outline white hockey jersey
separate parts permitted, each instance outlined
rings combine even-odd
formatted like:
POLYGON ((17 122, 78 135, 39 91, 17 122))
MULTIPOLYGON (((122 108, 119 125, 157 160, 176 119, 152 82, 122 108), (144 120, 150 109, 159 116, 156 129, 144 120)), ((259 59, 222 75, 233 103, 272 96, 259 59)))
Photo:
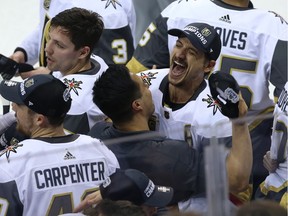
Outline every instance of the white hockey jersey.
POLYGON ((287 196, 288 178, 288 150, 287 146, 288 142, 287 138, 288 118, 288 82, 287 82, 284 89, 280 95, 278 103, 275 107, 274 114, 274 120, 272 138, 271 136, 272 141, 270 151, 270 155, 271 159, 277 160, 278 166, 275 172, 270 173, 265 180, 260 186, 261 194, 269 199, 273 199, 277 201, 282 205, 287 208, 287 204, 285 198, 287 196))
POLYGON ((68 112, 64 122, 64 128, 70 133, 76 133, 87 134, 96 122, 102 120, 106 117, 100 109, 94 104, 93 99, 93 94, 92 89, 96 80, 108 67, 102 59, 92 54, 91 59, 93 65, 94 65, 92 69, 85 71, 80 72, 82 73, 71 74, 63 76, 60 72, 53 72, 53 75, 63 81, 69 88, 72 100, 71 108, 68 112))
POLYGON ((115 1, 105 0, 40 0, 40 21, 37 28, 26 37, 19 46, 25 50, 28 56, 28 62, 34 64, 39 60, 40 65, 46 65, 45 54, 44 49, 47 38, 45 26, 47 22, 61 11, 74 7, 82 7, 96 12, 102 16, 104 23, 104 31, 94 51, 95 54, 101 56, 107 64, 125 64, 132 56, 134 49, 134 42, 133 40, 135 32, 136 18, 134 7, 132 0, 119 0, 115 1))
POLYGON ((173 110, 170 106, 164 103, 164 99, 167 95, 168 77, 169 69, 156 69, 147 71, 139 73, 139 74, 146 83, 151 87, 148 88, 152 91, 152 96, 155 107, 156 123, 156 129, 165 133, 166 136, 173 139, 184 140, 188 142, 193 141, 194 145, 198 143, 197 136, 209 138, 213 136, 220 137, 228 137, 232 135, 232 125, 228 118, 222 115, 219 110, 217 111, 209 101, 209 95, 211 95, 207 80, 204 80, 199 89, 189 101, 183 106, 173 110))
POLYGON ((135 72, 133 69, 133 60, 137 69, 136 65, 143 69, 143 66, 149 69, 155 64, 159 68, 169 68, 169 55, 178 37, 171 36, 167 34, 167 30, 173 28, 183 28, 188 24, 195 22, 204 22, 214 27, 221 37, 222 45, 221 53, 216 63, 215 70, 220 70, 232 74, 240 85, 242 94, 249 108, 249 115, 256 115, 260 113, 272 112, 274 103, 269 97, 269 79, 273 85, 277 87, 276 95, 278 97, 287 80, 287 54, 288 26, 286 21, 277 14, 266 10, 250 8, 242 8, 228 5, 219 0, 178 0, 170 4, 155 21, 150 24, 139 43, 133 55, 131 62, 127 65, 131 71, 135 72))
POLYGON ((20 143, 16 146, 11 146, 3 151, 0 158, 1 167, 0 165, 0 215, 6 216, 56 215, 72 212, 74 207, 90 192, 98 186, 120 166, 115 156, 103 143, 98 140, 85 135, 69 135, 63 137, 28 139, 20 143))

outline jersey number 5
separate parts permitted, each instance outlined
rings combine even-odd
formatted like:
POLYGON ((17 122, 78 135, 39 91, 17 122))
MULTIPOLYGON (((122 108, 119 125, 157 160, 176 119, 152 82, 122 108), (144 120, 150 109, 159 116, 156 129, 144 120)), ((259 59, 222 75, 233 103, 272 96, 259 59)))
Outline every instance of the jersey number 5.
MULTIPOLYGON (((243 73, 256 74, 257 62, 257 60, 247 59, 242 59, 231 56, 227 56, 223 55, 222 54, 221 59, 219 62, 221 62, 220 66, 220 70, 227 73, 232 74, 232 71, 243 73)), ((249 109, 250 108, 251 108, 253 93, 253 91, 248 87, 250 86, 241 86, 240 84, 240 87, 241 93, 249 109)))

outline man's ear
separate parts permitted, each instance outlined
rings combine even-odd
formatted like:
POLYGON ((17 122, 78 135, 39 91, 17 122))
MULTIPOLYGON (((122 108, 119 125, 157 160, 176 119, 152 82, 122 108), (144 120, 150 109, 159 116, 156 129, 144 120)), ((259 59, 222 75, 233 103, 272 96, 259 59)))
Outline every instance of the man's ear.
POLYGON ((210 60, 206 62, 205 63, 203 69, 205 74, 206 74, 210 73, 213 69, 216 63, 216 61, 214 60, 210 60))
POLYGON ((80 49, 80 54, 79 58, 82 58, 83 59, 87 57, 90 53, 90 48, 87 46, 85 46, 80 49))
POLYGON ((46 118, 44 115, 40 114, 35 114, 34 119, 35 124, 38 126, 42 126, 47 124, 48 122, 47 116, 46 118))
POLYGON ((137 99, 138 100, 134 100, 132 103, 132 107, 133 111, 137 111, 142 110, 142 108, 141 101, 137 99))

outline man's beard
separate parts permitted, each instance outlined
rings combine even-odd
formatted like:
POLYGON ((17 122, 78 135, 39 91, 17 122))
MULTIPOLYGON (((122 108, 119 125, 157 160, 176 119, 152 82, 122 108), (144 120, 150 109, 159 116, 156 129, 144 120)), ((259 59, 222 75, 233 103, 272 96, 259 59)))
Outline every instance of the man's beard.
POLYGON ((22 125, 19 125, 19 123, 17 123, 16 128, 17 131, 28 138, 29 137, 31 137, 31 133, 26 130, 22 129, 24 128, 20 126, 22 125))

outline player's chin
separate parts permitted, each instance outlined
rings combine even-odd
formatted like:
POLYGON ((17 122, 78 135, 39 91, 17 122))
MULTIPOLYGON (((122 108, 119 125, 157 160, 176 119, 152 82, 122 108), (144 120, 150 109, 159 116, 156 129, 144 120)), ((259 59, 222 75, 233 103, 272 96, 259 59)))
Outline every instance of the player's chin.
POLYGON ((46 67, 51 71, 56 71, 56 68, 54 63, 52 62, 48 62, 47 60, 47 64, 46 67))
POLYGON ((182 83, 182 81, 185 77, 186 73, 177 74, 169 73, 168 77, 169 83, 175 86, 177 86, 177 85, 182 83))

